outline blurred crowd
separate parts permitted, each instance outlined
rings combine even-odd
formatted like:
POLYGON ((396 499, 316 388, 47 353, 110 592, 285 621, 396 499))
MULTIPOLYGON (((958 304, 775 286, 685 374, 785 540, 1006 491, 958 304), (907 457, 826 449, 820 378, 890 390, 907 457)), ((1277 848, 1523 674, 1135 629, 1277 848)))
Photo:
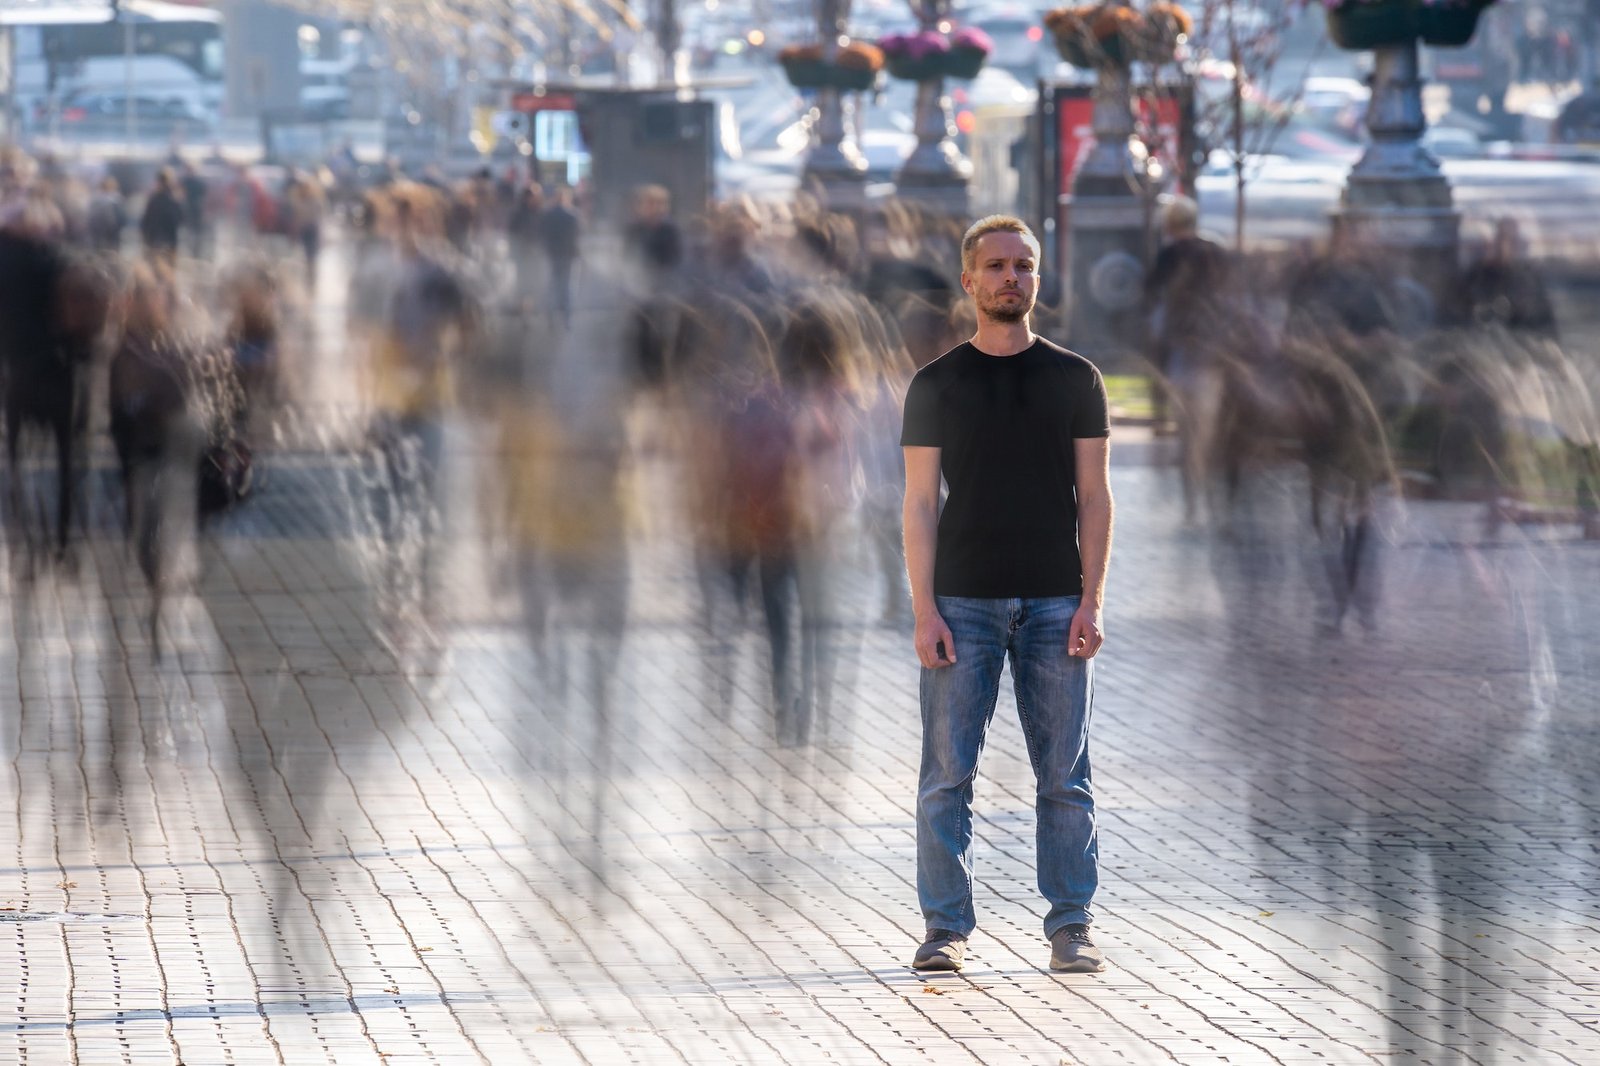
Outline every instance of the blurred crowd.
POLYGON ((628 614, 630 547, 643 529, 669 529, 687 543, 711 680, 725 689, 747 611, 762 636, 774 737, 790 747, 813 741, 833 714, 841 619, 857 609, 836 602, 836 562, 866 551, 875 574, 871 624, 910 616, 899 545, 899 399, 911 373, 964 335, 953 272, 961 230, 892 207, 865 223, 806 204, 778 210, 735 201, 680 225, 668 189, 638 187, 627 220, 593 220, 584 190, 478 174, 451 184, 428 172, 347 190, 332 173, 288 172, 275 188, 247 169, 208 173, 177 160, 134 189, 114 174, 89 182, 44 162, 11 154, 0 173, 0 311, 12 496, 6 510, 12 560, 30 572, 50 560, 71 565, 98 481, 86 477, 97 434, 109 434, 117 459, 113 509, 151 590, 150 637, 160 652, 162 603, 196 581, 198 533, 260 491, 280 445, 340 451, 354 472, 328 487, 360 535, 362 562, 391 621, 436 638, 444 619, 441 562, 462 462, 472 467, 474 521, 501 576, 514 577, 532 647, 608 730, 607 683, 628 614), (326 234, 338 234, 343 271, 331 290, 318 271, 326 234), (333 362, 349 372, 345 402, 322 394, 333 362), (58 503, 45 514, 35 505, 45 492, 58 503))
POLYGON ((1600 363, 1588 345, 1563 345, 1547 281, 1529 260, 1516 222, 1503 218, 1487 241, 1431 290, 1410 277, 1406 265, 1351 227, 1337 228, 1327 249, 1301 247, 1278 259, 1246 261, 1197 234, 1195 204, 1180 197, 1164 211, 1165 243, 1145 284, 1146 341, 1158 427, 1169 422, 1176 437, 1185 511, 1190 524, 1227 526, 1253 479, 1280 474, 1288 462, 1305 470, 1307 529, 1321 543, 1326 577, 1316 623, 1323 632, 1337 632, 1352 614, 1369 631, 1378 625, 1380 544, 1394 533, 1378 520, 1386 505, 1410 498, 1481 501, 1486 536, 1495 537, 1507 521, 1575 524, 1587 538, 1600 537, 1597 491, 1600 487, 1600 363))
MULTIPOLYGON (((364 186, 349 181, 349 160, 268 180, 249 168, 203 168, 176 159, 134 187, 127 174, 84 177, 13 152, 0 163, 0 329, 8 452, 7 536, 14 562, 72 561, 95 433, 113 442, 119 524, 151 588, 150 635, 159 651, 163 598, 195 580, 197 531, 259 492, 278 446, 323 448, 350 461, 326 491, 362 537, 362 560, 388 616, 436 636, 449 615, 442 559, 456 529, 476 529, 500 589, 514 588, 532 649, 558 683, 550 726, 602 762, 616 723, 609 687, 641 578, 638 544, 672 541, 689 567, 710 708, 726 714, 743 633, 758 633, 771 737, 789 747, 829 738, 856 658, 850 627, 908 621, 900 540, 900 399, 913 371, 971 334, 972 318, 957 281, 962 224, 893 201, 847 216, 803 198, 787 205, 733 200, 687 216, 662 186, 637 187, 626 219, 595 218, 587 191, 484 170, 458 181, 390 170, 364 186), (326 245, 338 245, 342 271, 330 281, 319 266, 326 245)), ((1198 236, 1194 204, 1180 198, 1166 206, 1162 249, 1147 279, 1140 354, 1106 370, 1149 375, 1155 432, 1175 435, 1185 510, 1194 528, 1225 528, 1254 478, 1303 472, 1306 526, 1325 562, 1318 626, 1375 625, 1385 504, 1418 494, 1482 500, 1490 528, 1541 512, 1599 535, 1594 358, 1563 347, 1552 300, 1508 221, 1452 280, 1445 300, 1408 281, 1352 233, 1272 262, 1241 258, 1198 236)))

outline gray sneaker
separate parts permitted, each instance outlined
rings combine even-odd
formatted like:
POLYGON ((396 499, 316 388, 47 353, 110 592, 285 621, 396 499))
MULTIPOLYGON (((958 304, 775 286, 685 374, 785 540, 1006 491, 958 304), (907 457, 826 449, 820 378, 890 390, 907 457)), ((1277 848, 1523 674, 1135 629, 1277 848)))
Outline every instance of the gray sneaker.
POLYGON ((922 971, 958 971, 962 968, 966 936, 947 930, 936 929, 927 931, 926 940, 917 951, 912 962, 912 969, 922 971))
POLYGON ((1099 973, 1106 967, 1103 952, 1093 943, 1086 924, 1074 923, 1061 928, 1051 937, 1052 951, 1050 969, 1057 972, 1082 973, 1099 973))

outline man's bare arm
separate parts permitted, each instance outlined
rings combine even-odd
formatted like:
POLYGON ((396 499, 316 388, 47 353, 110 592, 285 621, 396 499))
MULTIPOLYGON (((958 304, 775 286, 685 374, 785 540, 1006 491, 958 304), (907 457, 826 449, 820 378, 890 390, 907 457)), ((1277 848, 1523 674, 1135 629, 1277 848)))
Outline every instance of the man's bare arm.
POLYGON ((1104 642, 1101 616, 1113 531, 1114 504, 1109 482, 1109 440, 1105 438, 1079 438, 1074 440, 1079 545, 1084 585, 1080 607, 1073 620, 1068 640, 1070 655, 1092 658, 1104 642))
POLYGON ((941 449, 937 447, 904 447, 906 482, 903 507, 903 529, 905 553, 915 621, 914 645, 920 662, 925 668, 936 669, 955 661, 956 652, 950 632, 939 613, 934 598, 934 566, 937 537, 939 494, 941 479, 941 449), (945 656, 940 658, 938 645, 943 643, 945 656))

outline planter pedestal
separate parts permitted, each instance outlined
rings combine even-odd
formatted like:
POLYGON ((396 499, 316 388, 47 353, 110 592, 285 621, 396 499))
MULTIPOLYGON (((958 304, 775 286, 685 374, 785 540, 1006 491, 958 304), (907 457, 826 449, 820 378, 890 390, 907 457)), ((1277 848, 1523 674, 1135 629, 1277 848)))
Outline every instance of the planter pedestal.
POLYGON ((1372 143, 1352 169, 1334 223, 1339 234, 1405 264, 1406 272, 1437 301, 1442 298, 1458 263, 1460 214, 1454 209, 1450 186, 1437 161, 1420 143, 1427 124, 1423 111, 1417 45, 1415 41, 1375 48, 1373 91, 1366 119, 1372 143))
POLYGON ((1145 271, 1146 247, 1151 205, 1147 161, 1143 147, 1134 138, 1135 126, 1130 75, 1127 67, 1111 66, 1099 69, 1094 97, 1093 126, 1096 142, 1073 180, 1069 210, 1070 266, 1069 345, 1096 361, 1114 359, 1119 352, 1137 350, 1140 343, 1139 309, 1145 271))
POLYGON ((835 209, 851 209, 859 207, 864 201, 867 164, 858 147, 848 135, 847 113, 852 107, 840 89, 828 87, 817 90, 817 139, 809 151, 801 175, 803 183, 817 186, 823 198, 835 209))
POLYGON ((918 142, 895 176, 897 191, 901 196, 943 213, 964 216, 968 213, 969 187, 972 171, 971 163, 962 154, 952 138, 954 132, 949 99, 944 92, 944 83, 941 77, 918 82, 915 109, 915 131, 918 142))

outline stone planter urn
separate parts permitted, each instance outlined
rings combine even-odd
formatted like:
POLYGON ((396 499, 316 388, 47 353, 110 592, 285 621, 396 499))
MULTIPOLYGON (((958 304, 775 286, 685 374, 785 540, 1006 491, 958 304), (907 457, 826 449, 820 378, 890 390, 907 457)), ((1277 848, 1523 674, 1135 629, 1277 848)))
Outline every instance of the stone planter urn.
POLYGON ((1459 3, 1424 3, 1419 0, 1354 0, 1326 9, 1330 39, 1342 48, 1373 51, 1372 94, 1365 119, 1371 142, 1360 160, 1352 168, 1334 224, 1343 234, 1376 251, 1390 253, 1404 261, 1412 278, 1438 299, 1455 271, 1459 245, 1459 215, 1454 208, 1450 187, 1437 159, 1421 145, 1427 124, 1423 107, 1419 44, 1456 48, 1470 41, 1486 3, 1476 0, 1459 3))
POLYGON ((895 176, 898 194, 944 213, 966 215, 972 167, 955 142, 955 131, 945 80, 976 78, 993 47, 987 36, 975 30, 953 30, 947 18, 948 0, 928 0, 913 6, 921 25, 916 33, 890 35, 877 42, 885 55, 886 70, 892 77, 917 83, 913 127, 917 142, 895 176))
POLYGON ((1063 265, 1069 292, 1069 345, 1102 358, 1114 358, 1116 352, 1136 350, 1142 341, 1140 307, 1156 189, 1146 147, 1138 137, 1134 102, 1133 63, 1156 66, 1173 60, 1182 37, 1193 27, 1188 15, 1174 4, 1154 3, 1140 11, 1119 0, 1100 3, 1055 9, 1044 16, 1045 25, 1064 61, 1095 73, 1092 119, 1094 142, 1073 177, 1066 222, 1070 250, 1063 265))
POLYGON ((835 207, 854 208, 863 200, 867 162, 850 135, 853 95, 873 88, 883 66, 883 54, 873 45, 851 41, 843 35, 844 10, 830 5, 819 18, 819 33, 825 40, 815 44, 791 46, 779 53, 779 63, 792 86, 815 91, 816 111, 814 139, 802 169, 802 179, 818 187, 827 201, 835 207))

